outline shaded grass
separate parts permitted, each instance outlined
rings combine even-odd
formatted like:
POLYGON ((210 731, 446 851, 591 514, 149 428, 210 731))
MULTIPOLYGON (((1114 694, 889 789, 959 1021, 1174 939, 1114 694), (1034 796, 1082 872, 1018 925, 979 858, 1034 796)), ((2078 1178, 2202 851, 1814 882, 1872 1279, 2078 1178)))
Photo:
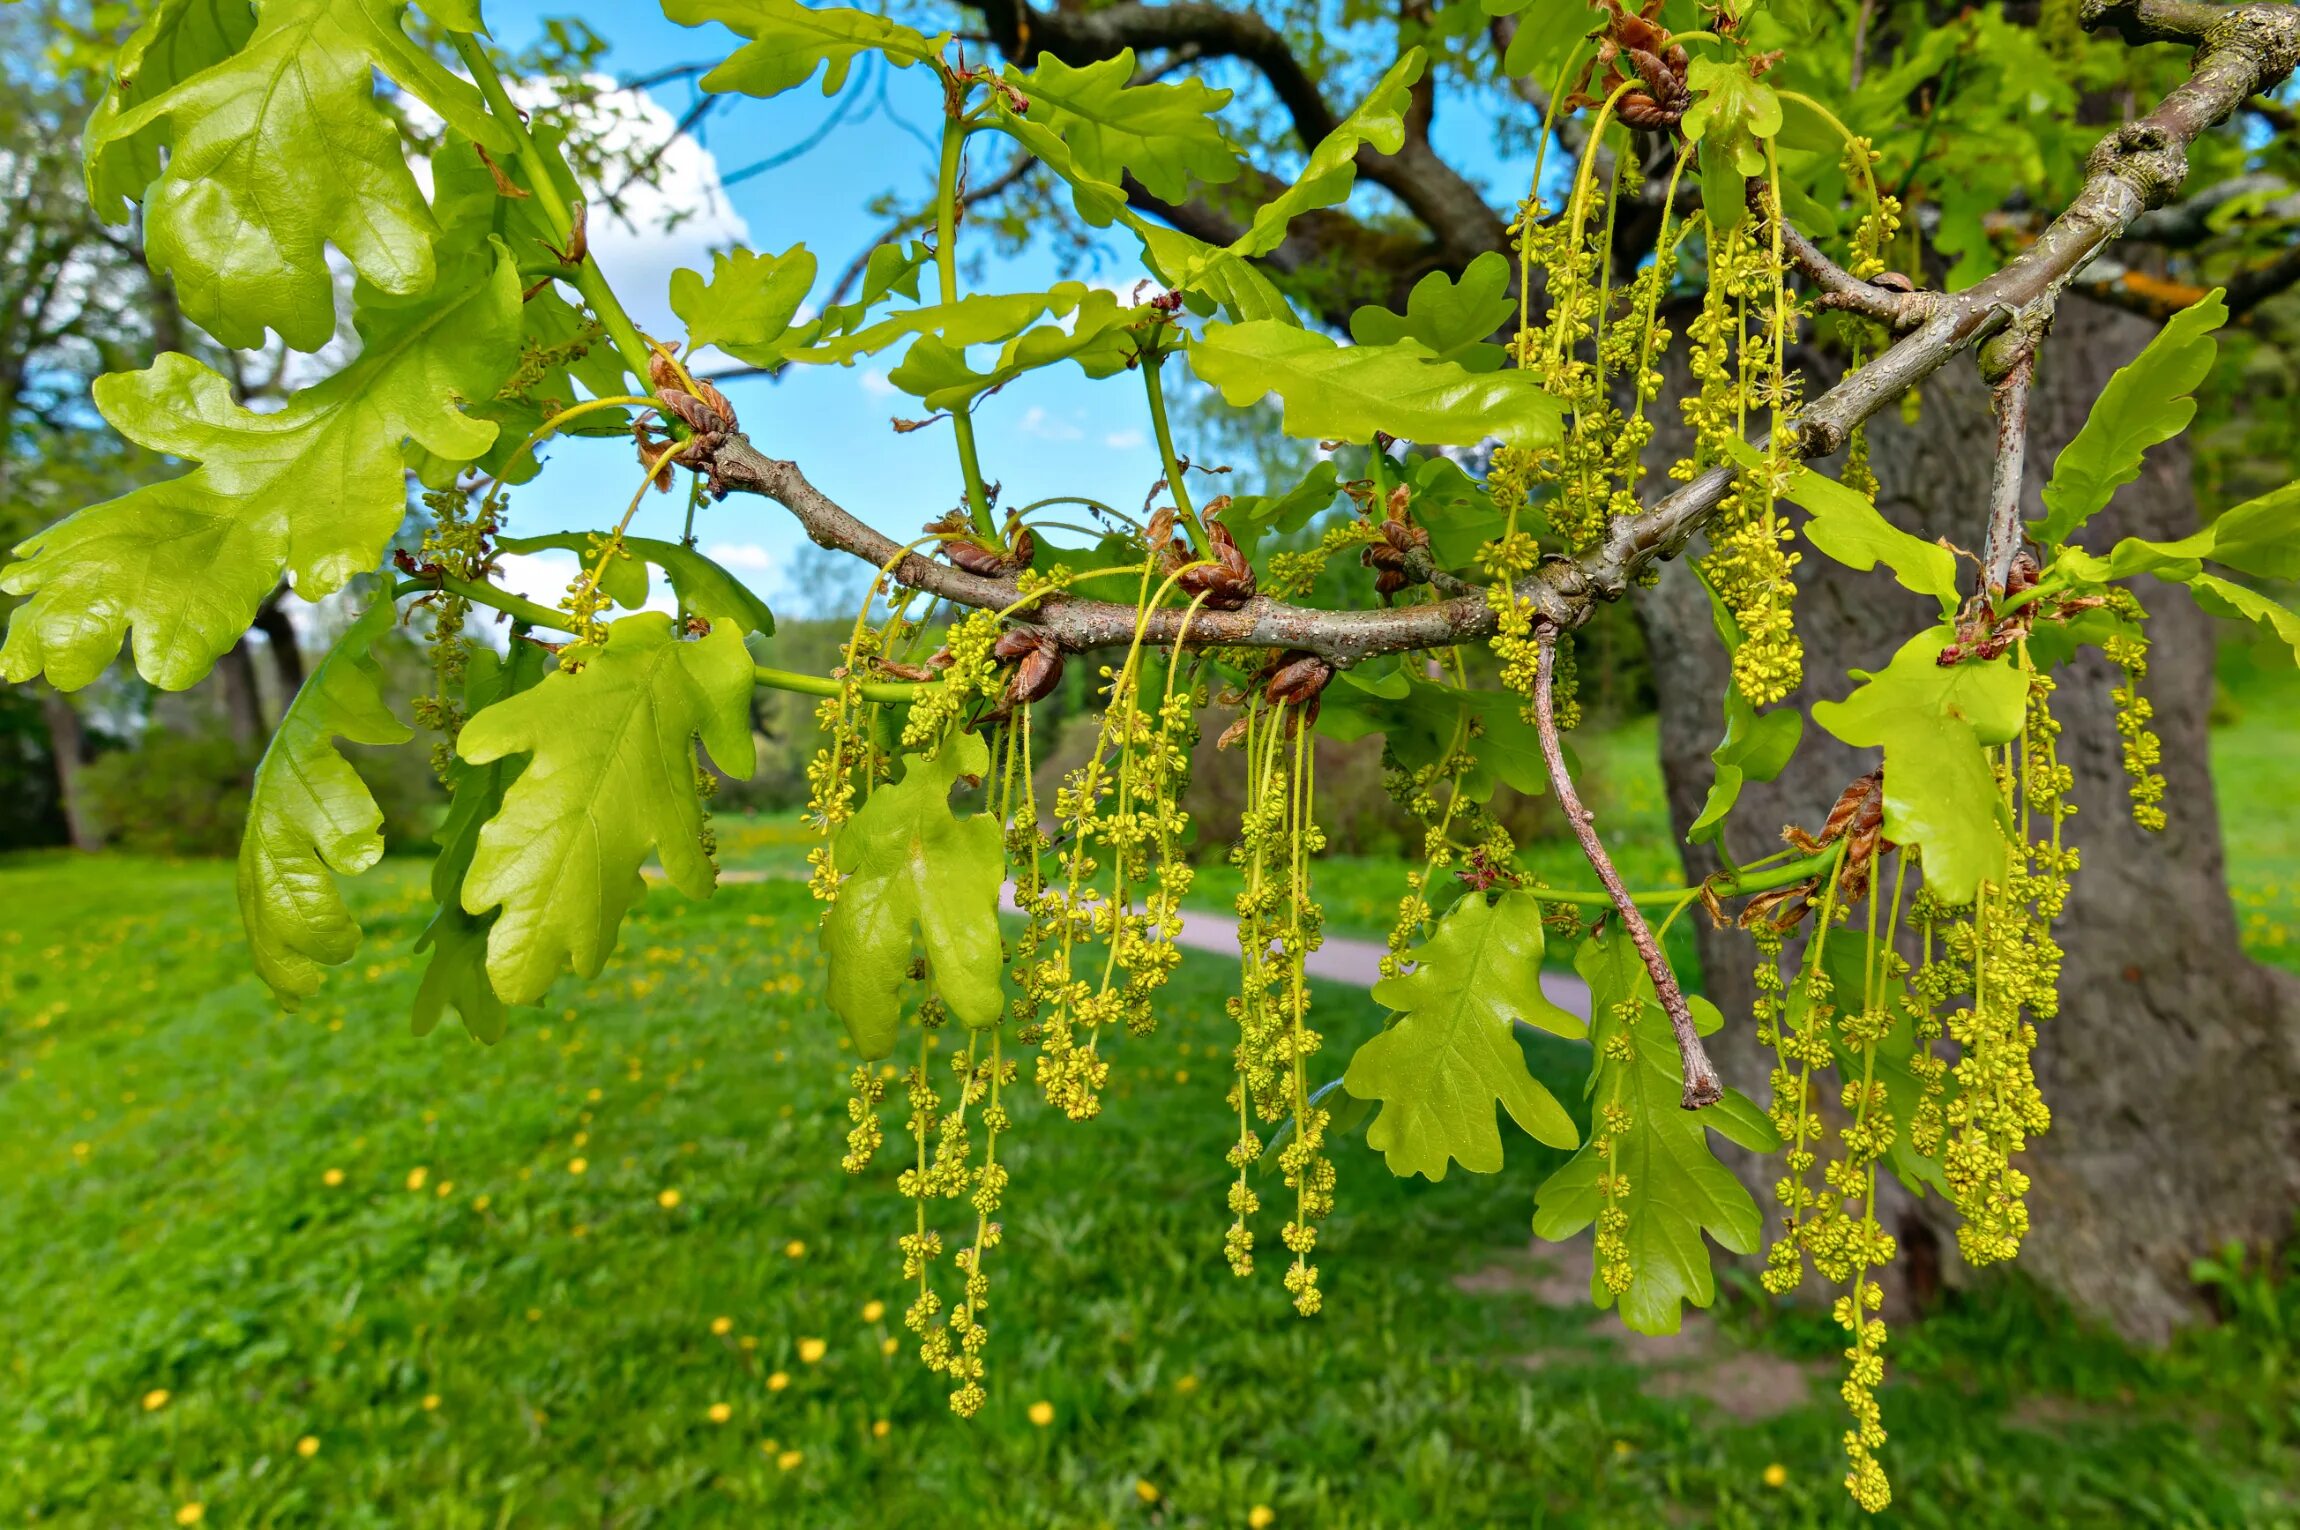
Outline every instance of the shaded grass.
MULTIPOLYGON (((1659 1396, 1585 1309, 1547 1305, 1512 1277, 1457 1286, 1459 1275, 1522 1267, 1532 1190, 1557 1157, 1513 1135, 1502 1174, 1399 1183, 1357 1139, 1340 1145, 1341 1206, 1319 1251, 1329 1311, 1306 1324, 1286 1308, 1273 1269, 1240 1284, 1222 1262, 1226 962, 1189 958, 1173 982, 1157 1037, 1124 1043, 1104 1118, 1073 1127, 1026 1103, 1002 1157, 1014 1167, 1006 1245, 996 1254, 989 1406, 964 1425, 907 1356, 881 1353, 900 1307, 894 1147, 857 1183, 839 1173, 849 1052, 820 1007, 810 904, 793 883, 735 884, 706 906, 651 896, 606 972, 484 1049, 457 1032, 406 1034, 423 868, 391 864, 352 886, 369 945, 300 1015, 277 1014, 245 971, 228 867, 45 857, 0 865, 0 1062, 8 1129, 0 1137, 0 1512, 10 1523, 155 1525, 194 1502, 212 1525, 1237 1525, 1264 1503, 1287 1525, 1837 1525, 1856 1521, 1836 1484, 1839 1419, 1824 1372, 1806 1406, 1745 1422, 1690 1396, 1659 1396)), ((2292 1364, 2262 1321, 2162 1359, 2137 1356, 2003 1284, 1896 1338, 1888 1455, 1908 1524, 1977 1526, 2291 1523, 2292 1364)), ((1726 1346, 1825 1356, 1835 1341, 1810 1318, 1731 1301, 1726 1346)), ((1320 989, 1317 1012, 1339 1057, 1376 1022, 1364 995, 1320 989)), ((1579 1101, 1575 1050, 1557 1043, 1534 1058, 1562 1099, 1579 1101)))

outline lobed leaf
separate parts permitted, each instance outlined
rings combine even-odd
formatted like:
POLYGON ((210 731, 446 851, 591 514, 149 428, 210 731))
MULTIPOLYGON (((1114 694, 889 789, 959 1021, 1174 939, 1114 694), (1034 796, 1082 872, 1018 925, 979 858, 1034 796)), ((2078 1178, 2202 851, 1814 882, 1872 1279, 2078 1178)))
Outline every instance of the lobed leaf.
MULTIPOLYGON (((456 1011, 472 1038, 488 1045, 502 1039, 509 1008, 496 994, 487 976, 487 943, 498 911, 474 914, 462 907, 463 890, 484 826, 500 812, 506 792, 526 762, 523 756, 509 755, 480 765, 456 757, 449 765, 450 806, 435 840, 440 848, 428 882, 436 911, 413 948, 430 952, 411 1010, 412 1029, 417 1036, 430 1033, 449 1009, 456 1011)), ((468 656, 463 701, 465 716, 474 716, 499 701, 531 689, 543 677, 548 653, 541 646, 515 639, 502 659, 491 648, 475 645, 468 656)))
POLYGON ((1416 340, 1443 359, 1458 362, 1470 371, 1481 373, 1499 370, 1505 358, 1504 349, 1490 339, 1516 312, 1508 291, 1512 272, 1507 258, 1497 251, 1486 251, 1464 268, 1458 284, 1443 271, 1432 271, 1418 281, 1408 295, 1407 311, 1402 315, 1372 304, 1354 310, 1349 326, 1352 339, 1361 345, 1384 345, 1407 339, 1416 340))
POLYGON ((520 308, 517 270, 499 244, 490 263, 427 304, 365 315, 360 356, 274 413, 238 407, 225 378, 183 354, 167 353, 143 372, 108 374, 93 385, 97 407, 122 434, 156 451, 199 461, 194 471, 78 512, 23 542, 0 579, 0 590, 32 597, 12 614, 0 659, 0 675, 20 682, 42 672, 62 690, 84 686, 108 666, 132 626, 137 671, 162 690, 187 689, 247 630, 261 602, 287 572, 300 596, 315 601, 375 566, 407 512, 400 443, 409 439, 444 462, 467 463, 489 449, 497 426, 462 413, 459 400, 492 396, 513 361, 520 308))
POLYGON ((392 630, 397 610, 387 598, 373 604, 347 629, 291 700, 256 772, 237 865, 238 901, 256 971, 288 1009, 318 990, 322 968, 350 960, 362 935, 343 900, 334 877, 368 870, 383 853, 382 813, 362 777, 333 745, 336 738, 373 746, 406 743, 414 734, 393 715, 382 692, 382 671, 371 655, 372 643, 392 630))
POLYGON ((672 273, 668 294, 673 311, 686 323, 692 351, 713 345, 754 366, 772 366, 783 360, 784 342, 818 272, 816 257, 800 243, 778 255, 761 255, 742 248, 715 253, 708 283, 700 274, 683 268, 672 273))
POLYGON ((842 8, 811 8, 790 0, 663 0, 665 17, 687 27, 717 21, 750 41, 705 75, 699 85, 709 93, 735 92, 769 98, 808 81, 820 67, 823 72, 823 95, 835 95, 842 86, 856 55, 875 50, 898 69, 939 56, 950 39, 948 32, 927 36, 910 27, 868 12, 842 8))
POLYGON ((1384 1102, 1367 1131, 1367 1143, 1384 1153, 1393 1174, 1442 1180, 1452 1160, 1479 1174, 1499 1171, 1504 1155, 1495 1115, 1497 1102, 1530 1136, 1553 1147, 1572 1148, 1579 1138, 1571 1118, 1529 1071, 1513 1025, 1521 1019, 1566 1038, 1583 1035, 1583 1023, 1545 998, 1538 984, 1544 941, 1540 900, 1531 892, 1510 891, 1491 903, 1476 893, 1458 900, 1428 940, 1410 953, 1415 965, 1403 975, 1385 978, 1373 988, 1374 1000, 1401 1012, 1396 1024, 1359 1046, 1343 1078, 1352 1096, 1384 1102))
POLYGON ((672 884, 694 898, 711 894, 717 868, 704 846, 694 741, 699 733, 712 759, 731 776, 746 777, 755 766, 749 709, 754 666, 733 624, 722 624, 698 639, 681 640, 665 614, 643 611, 610 624, 607 641, 578 672, 556 671, 532 689, 500 700, 466 721, 457 744, 463 760, 481 765, 521 753, 532 758, 505 793, 502 810, 484 826, 462 892, 462 907, 473 915, 502 910, 488 938, 487 974, 494 992, 508 1004, 534 1003, 568 965, 585 978, 597 974, 612 949, 621 919, 644 889, 640 869, 652 851, 672 884))
POLYGON ((476 88, 450 71, 401 29, 404 0, 270 0, 235 51, 224 53, 240 24, 220 7, 166 6, 147 23, 134 65, 157 63, 169 86, 158 93, 132 73, 105 98, 84 139, 92 196, 117 221, 128 197, 144 201, 148 263, 171 278, 184 314, 230 348, 260 348, 267 326, 298 351, 318 350, 335 335, 334 285, 324 251, 332 243, 366 281, 387 292, 412 296, 432 286, 439 228, 406 162, 398 127, 375 94, 377 70, 431 107, 449 126, 501 155, 513 151, 507 131, 490 117, 476 88))
POLYGON ((886 1057, 896 1043, 901 993, 916 949, 923 945, 931 982, 951 1014, 973 1029, 994 1025, 1003 1011, 1002 948, 996 913, 1005 870, 1003 836, 996 818, 985 812, 959 819, 949 808, 950 791, 961 775, 979 777, 988 769, 988 748, 975 733, 959 733, 934 756, 907 755, 901 780, 878 787, 838 834, 834 862, 843 879, 823 925, 822 940, 828 960, 827 998, 864 1061, 886 1057))
POLYGON ((1584 944, 1574 963, 1591 988, 1593 1057, 1589 1092, 1598 1109, 1588 1144, 1537 1189, 1533 1232, 1545 1241, 1565 1241, 1597 1221, 1608 1205, 1600 1176, 1615 1173, 1626 1182, 1612 1202, 1628 1219, 1620 1232, 1629 1266, 1628 1287, 1617 1295, 1606 1283, 1603 1259, 1592 1277, 1592 1299, 1601 1309, 1618 1303, 1623 1324, 1637 1333, 1664 1334, 1679 1331, 1684 1302, 1706 1309, 1715 1298, 1714 1276, 1703 1233, 1730 1252, 1750 1255, 1758 1248, 1764 1220, 1751 1194, 1715 1156, 1706 1135, 1711 1129, 1751 1151, 1770 1152, 1781 1144, 1762 1111, 1737 1090, 1700 1112, 1681 1109, 1682 1069, 1672 1030, 1631 941, 1619 932, 1584 944), (1604 1105, 1626 1109, 1627 1118, 1601 1156, 1604 1105))
POLYGON ((1116 295, 1104 289, 1087 289, 1065 323, 1037 325, 1007 340, 988 370, 977 372, 969 364, 964 349, 932 334, 921 336, 887 376, 892 385, 917 397, 931 410, 942 411, 968 407, 973 400, 1023 374, 1066 360, 1075 361, 1088 378, 1100 379, 1127 369, 1137 354, 1129 329, 1145 311, 1122 305, 1116 295))
POLYGON ((1853 570, 1867 571, 1884 562, 1904 588, 1939 599, 1943 617, 1953 615, 1960 601, 1954 553, 1944 544, 1924 540, 1891 524, 1865 494, 1800 464, 1787 469, 1780 493, 1809 512, 1803 533, 1819 551, 1853 570))
POLYGON ((1267 320, 1213 325, 1187 351, 1198 378, 1220 389, 1232 407, 1242 407, 1274 393, 1284 404, 1283 431, 1297 437, 1370 443, 1377 431, 1431 445, 1475 445, 1490 438, 1526 448, 1554 444, 1562 435, 1562 406, 1522 371, 1476 374, 1409 339, 1386 345, 1342 346, 1317 332, 1267 320))
POLYGON ((1292 220, 1305 213, 1346 201, 1355 182, 1357 153, 1366 146, 1382 154, 1395 154, 1405 142, 1405 116, 1410 109, 1412 89, 1426 69, 1426 54, 1414 46, 1396 61, 1359 106, 1311 150, 1303 171, 1287 189, 1257 210, 1246 231, 1230 248, 1239 256, 1265 256, 1279 247, 1292 220))
POLYGON ((1026 73, 1009 64, 1005 75, 1031 103, 1027 119, 1060 138, 1078 170, 1092 180, 1113 185, 1129 173, 1160 201, 1176 204, 1189 198, 1192 181, 1219 186, 1236 180, 1242 169, 1215 116, 1234 94, 1193 80, 1132 85, 1137 63, 1132 48, 1076 69, 1050 54, 1041 54, 1036 68, 1026 73))
POLYGON ((2195 392, 2210 371, 2218 353, 2215 333, 2230 316, 2219 288, 2172 317, 2134 360, 2116 371, 2095 400, 2082 428, 2056 458, 2052 474, 2041 493, 2048 514, 2033 528, 2036 539, 2048 545, 2062 543, 2108 503, 2117 489, 2137 478, 2147 450, 2182 433, 2196 412, 2195 392))
POLYGON ((1814 721, 1847 745, 1884 748, 1884 835, 1898 844, 1921 848, 1926 885, 1952 906, 1970 901, 1985 877, 2002 875, 2005 856, 2006 811, 1983 747, 2017 738, 2023 721, 2028 683, 2009 658, 1964 661, 1944 668, 1937 655, 1957 638, 1954 627, 1946 624, 1911 637, 1881 673, 1851 672, 1861 683, 1844 701, 1821 701, 1810 708, 1814 721))

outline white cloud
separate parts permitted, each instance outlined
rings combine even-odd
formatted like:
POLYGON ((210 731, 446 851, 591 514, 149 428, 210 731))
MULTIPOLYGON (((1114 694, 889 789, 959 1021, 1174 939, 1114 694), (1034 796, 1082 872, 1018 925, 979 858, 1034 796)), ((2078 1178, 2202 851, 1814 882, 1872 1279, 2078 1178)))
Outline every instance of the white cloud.
POLYGON ((893 397, 901 391, 890 382, 887 370, 875 368, 865 368, 858 374, 858 383, 864 393, 874 398, 893 397))
POLYGON ((1084 433, 1076 424, 1055 417, 1042 407, 1033 405, 1029 408, 1017 423, 1016 429, 1023 434, 1050 441, 1066 441, 1082 439, 1084 433))
POLYGON ((764 547, 755 543, 715 543, 705 548, 705 555, 718 564, 729 569, 752 571, 766 571, 772 567, 772 559, 764 547))
POLYGON ((1127 451, 1139 449, 1146 444, 1146 438, 1140 430, 1130 428, 1106 434, 1102 439, 1102 445, 1113 450, 1127 451))

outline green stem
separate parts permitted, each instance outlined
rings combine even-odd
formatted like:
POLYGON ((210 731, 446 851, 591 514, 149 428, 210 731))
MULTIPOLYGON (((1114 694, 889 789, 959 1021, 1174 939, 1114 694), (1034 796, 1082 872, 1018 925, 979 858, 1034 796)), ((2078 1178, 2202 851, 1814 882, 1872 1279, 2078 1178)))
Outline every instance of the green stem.
MULTIPOLYGON (((470 34, 454 33, 452 41, 487 103, 490 112, 512 139, 530 191, 564 249, 573 244, 575 217, 551 172, 551 163, 529 132, 483 45, 470 34)), ((595 262, 588 254, 572 272, 556 273, 563 280, 571 280, 601 322, 630 371, 641 380, 649 379, 650 350, 595 262)))
POLYGON ((1180 460, 1174 448, 1162 385, 1163 355, 1143 357, 1141 371, 1144 378, 1151 416, 1167 482, 1178 512, 1191 533, 1194 548, 1203 549, 1206 544, 1205 532, 1188 495, 1180 460))
MULTIPOLYGON (((1738 897, 1793 885, 1827 872, 1836 861, 1843 846, 1836 843, 1817 853, 1759 873, 1721 879, 1709 885, 1719 898, 1738 897)), ((1603 890, 1575 890, 1540 887, 1526 889, 1545 902, 1564 903, 1587 907, 1613 907, 1612 895, 1603 890)), ((1682 887, 1629 893, 1633 903, 1660 905, 1677 903, 1699 893, 1699 888, 1682 887)))
MULTIPOLYGON (((754 666, 754 677, 757 683, 770 688, 816 697, 837 697, 841 691, 841 683, 834 679, 766 666, 754 666)), ((883 703, 907 702, 929 690, 938 682, 866 681, 856 687, 863 699, 883 703)))
MULTIPOLYGON (((936 206, 936 253, 941 303, 947 306, 958 302, 956 255, 957 184, 967 130, 954 100, 946 113, 941 147, 936 206)), ((960 404, 951 411, 970 513, 977 532, 987 538, 996 538, 997 532, 982 474, 968 405, 960 404)))

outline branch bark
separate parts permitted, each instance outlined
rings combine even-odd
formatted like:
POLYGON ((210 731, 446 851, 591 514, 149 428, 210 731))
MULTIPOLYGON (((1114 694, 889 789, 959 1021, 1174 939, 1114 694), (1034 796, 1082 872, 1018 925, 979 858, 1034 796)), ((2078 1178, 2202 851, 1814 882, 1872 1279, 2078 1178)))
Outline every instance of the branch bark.
MULTIPOLYGON (((2149 114, 2112 132, 2093 150, 2082 190, 2031 246, 1990 277, 1958 294, 1929 294, 1922 320, 1894 345, 1807 406, 1784 447, 1800 459, 1841 450, 1854 429, 1966 350, 2009 326, 2037 324, 2081 269, 2149 210, 2169 202, 2187 176, 2187 148, 2262 92, 2276 88, 2300 62, 2300 8, 2275 3, 2224 8, 2185 0, 2088 0, 2082 16, 2088 28, 2117 30, 2131 40, 2200 42, 2192 73, 2149 114)), ((1475 594, 1395 609, 1333 611, 1293 606, 1259 597, 1233 612, 1201 611, 1188 627, 1192 644, 1304 650, 1341 667, 1386 653, 1428 649, 1491 637, 1498 614, 1487 597, 1475 594)), ((1716 511, 1738 470, 1717 465, 1638 514, 1615 518, 1602 545, 1577 559, 1553 558, 1517 584, 1517 601, 1552 631, 1568 631, 1585 621, 1595 601, 1621 598, 1649 564, 1676 555, 1716 511)), ((738 433, 701 461, 715 491, 760 494, 789 508, 815 542, 883 567, 891 562, 901 583, 969 607, 1005 609, 1021 599, 1014 581, 973 575, 902 549, 816 489, 793 462, 771 458, 738 433)), ((1072 652, 1131 643, 1138 618, 1132 606, 1053 595, 1024 614, 1072 652)), ((1165 646, 1182 639, 1182 611, 1151 612, 1144 640, 1165 646)), ((1175 6, 1158 10, 1228 14, 1212 6, 1175 6)), ((1118 6, 1094 17, 1151 8, 1118 6)))

